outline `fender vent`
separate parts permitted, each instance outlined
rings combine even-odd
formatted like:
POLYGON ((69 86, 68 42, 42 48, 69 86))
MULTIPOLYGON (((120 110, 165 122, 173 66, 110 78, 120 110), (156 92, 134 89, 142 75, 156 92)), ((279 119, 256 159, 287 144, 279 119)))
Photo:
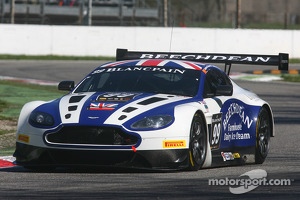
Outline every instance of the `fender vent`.
POLYGON ((73 96, 69 99, 69 103, 77 103, 81 101, 81 99, 82 99, 86 96, 73 96))
POLYGON ((143 105, 147 105, 161 101, 166 100, 166 98, 154 97, 147 99, 136 104, 143 105))

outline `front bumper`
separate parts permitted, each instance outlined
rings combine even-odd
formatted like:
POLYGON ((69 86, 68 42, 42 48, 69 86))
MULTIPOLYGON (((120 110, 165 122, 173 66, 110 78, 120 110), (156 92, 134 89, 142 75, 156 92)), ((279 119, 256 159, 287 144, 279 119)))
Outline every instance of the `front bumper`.
POLYGON ((41 147, 34 146, 17 142, 16 145, 16 149, 13 156, 16 157, 16 164, 21 166, 28 167, 36 166, 37 167, 41 166, 64 167, 89 166, 102 166, 117 167, 149 169, 167 169, 178 170, 188 168, 188 149, 176 149, 154 150, 142 150, 138 151, 128 150, 99 150, 71 149, 41 147))

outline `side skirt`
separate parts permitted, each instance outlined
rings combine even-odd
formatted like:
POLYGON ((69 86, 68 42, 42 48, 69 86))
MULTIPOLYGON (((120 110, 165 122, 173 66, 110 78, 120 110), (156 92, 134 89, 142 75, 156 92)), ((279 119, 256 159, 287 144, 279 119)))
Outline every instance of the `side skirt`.
POLYGON ((250 164, 255 163, 255 147, 238 147, 231 149, 213 150, 212 153, 212 163, 211 167, 215 167, 230 166, 239 165, 250 164))

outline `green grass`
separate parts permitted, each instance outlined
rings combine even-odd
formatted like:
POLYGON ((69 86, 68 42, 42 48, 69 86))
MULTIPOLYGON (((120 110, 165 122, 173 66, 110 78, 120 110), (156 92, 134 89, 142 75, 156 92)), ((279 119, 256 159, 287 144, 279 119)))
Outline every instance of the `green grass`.
POLYGON ((300 63, 300 58, 297 58, 293 59, 289 59, 289 63, 294 63, 295 64, 296 63, 300 63))
POLYGON ((15 149, 15 147, 7 147, 9 148, 5 148, 1 149, 0 154, 0 156, 9 156, 13 155, 13 153, 15 149))
POLYGON ((300 74, 296 75, 285 74, 280 77, 282 77, 284 81, 293 82, 300 82, 300 75, 298 75, 300 74))
POLYGON ((0 129, 0 138, 2 134, 3 135, 4 135, 11 131, 12 130, 0 129))
POLYGON ((14 150, 15 142, 15 138, 14 134, 16 130, 16 123, 20 113, 21 109, 25 103, 36 100, 40 100, 47 101, 58 98, 65 94, 66 92, 59 91, 56 86, 44 86, 17 82, 0 80, 0 120, 2 121, 6 120, 5 123, 12 122, 8 128, 0 128, 0 156, 8 155, 12 155, 14 150))
POLYGON ((43 86, 31 84, 26 84, 17 82, 7 81, 0 81, 0 119, 11 119, 16 120, 18 117, 21 109, 24 104, 31 101, 38 100, 48 101, 62 96, 66 92, 58 91, 56 86, 43 86))

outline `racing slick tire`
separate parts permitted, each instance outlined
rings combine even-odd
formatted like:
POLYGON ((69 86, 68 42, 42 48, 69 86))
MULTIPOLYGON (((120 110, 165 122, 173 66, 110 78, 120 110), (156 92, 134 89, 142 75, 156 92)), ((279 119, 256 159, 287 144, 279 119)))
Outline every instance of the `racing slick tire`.
POLYGON ((189 150, 189 156, 188 154, 189 161, 189 165, 188 170, 192 171, 196 171, 200 169, 204 163, 205 159, 206 159, 207 149, 207 133, 205 121, 202 115, 198 113, 196 113, 193 118, 191 125, 190 133, 189 150))
POLYGON ((258 164, 262 164, 267 156, 269 151, 269 147, 271 131, 271 121, 270 116, 266 108, 264 107, 262 107, 258 115, 257 121, 256 124, 256 140, 255 159, 255 163, 258 164))

